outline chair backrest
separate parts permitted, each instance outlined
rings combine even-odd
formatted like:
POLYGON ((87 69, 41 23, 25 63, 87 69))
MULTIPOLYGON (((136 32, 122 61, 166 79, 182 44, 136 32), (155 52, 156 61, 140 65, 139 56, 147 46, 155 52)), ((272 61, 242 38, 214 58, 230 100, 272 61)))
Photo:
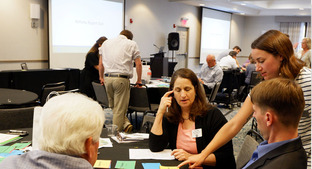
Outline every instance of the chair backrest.
POLYGON ((49 83, 43 86, 42 89, 40 100, 40 104, 43 106, 46 102, 46 99, 49 94, 53 91, 64 91, 66 87, 66 84, 63 80, 63 82, 53 83, 49 83))
POLYGON ((33 126, 33 117, 34 107, 23 107, 21 108, 16 108, 4 109, 0 109, 0 130, 12 129, 21 128, 32 128, 33 126))
POLYGON ((254 71, 253 70, 251 74, 250 85, 256 86, 254 85, 256 85, 261 81, 261 77, 260 79, 259 74, 261 72, 254 71))
POLYGON ((153 125, 155 118, 155 116, 148 115, 144 115, 143 117, 142 124, 140 130, 140 132, 145 133, 149 133, 153 125))
POLYGON ((92 83, 92 84, 96 98, 99 103, 105 108, 108 108, 109 106, 109 102, 105 86, 100 84, 101 83, 93 82, 92 83))
POLYGON ((79 89, 71 89, 73 90, 61 91, 54 91, 50 92, 46 99, 46 102, 50 99, 55 96, 58 96, 63 94, 70 93, 79 92, 79 89))
POLYGON ((214 87, 211 93, 209 98, 209 102, 213 102, 215 99, 218 92, 219 88, 221 84, 221 82, 217 82, 214 87))
POLYGON ((253 153, 256 149, 259 144, 252 136, 248 135, 246 135, 246 136, 243 143, 238 155, 236 159, 236 168, 241 168, 248 163, 248 162, 251 158, 253 153))
POLYGON ((145 108, 149 110, 151 109, 150 105, 147 91, 147 87, 145 86, 144 86, 141 88, 131 87, 130 92, 130 96, 129 105, 130 109, 131 107, 134 108, 134 107, 139 108, 145 108))

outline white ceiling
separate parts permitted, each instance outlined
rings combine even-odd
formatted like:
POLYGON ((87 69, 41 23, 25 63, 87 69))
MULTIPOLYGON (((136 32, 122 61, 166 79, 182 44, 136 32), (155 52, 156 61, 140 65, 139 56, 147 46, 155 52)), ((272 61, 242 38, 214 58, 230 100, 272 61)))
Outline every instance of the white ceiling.
POLYGON ((271 16, 311 16, 311 0, 168 0, 171 2, 178 2, 183 3, 194 6, 204 6, 210 8, 219 10, 229 12, 240 15, 253 16, 266 16, 264 15, 271 16))

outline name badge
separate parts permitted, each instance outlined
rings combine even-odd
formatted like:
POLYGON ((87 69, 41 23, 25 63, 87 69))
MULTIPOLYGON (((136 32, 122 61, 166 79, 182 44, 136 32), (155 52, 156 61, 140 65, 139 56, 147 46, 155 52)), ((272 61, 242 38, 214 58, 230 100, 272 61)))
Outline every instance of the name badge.
POLYGON ((202 129, 200 128, 201 129, 196 129, 192 130, 192 136, 193 138, 197 138, 202 137, 202 129))

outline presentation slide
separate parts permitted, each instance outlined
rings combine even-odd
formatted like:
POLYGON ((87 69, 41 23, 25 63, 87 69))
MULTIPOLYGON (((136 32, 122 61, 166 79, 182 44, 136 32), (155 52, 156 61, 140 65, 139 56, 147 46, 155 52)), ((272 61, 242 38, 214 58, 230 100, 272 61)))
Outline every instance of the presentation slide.
POLYGON ((202 17, 201 38, 200 58, 200 62, 201 64, 205 62, 206 62, 206 57, 208 54, 212 54, 216 56, 216 57, 223 51, 229 49, 230 36, 230 32, 231 14, 210 9, 204 8, 202 8, 202 17))
POLYGON ((49 32, 50 68, 83 68, 86 54, 94 44, 99 37, 104 36, 108 38, 116 37, 124 27, 124 0, 49 0, 49 32))

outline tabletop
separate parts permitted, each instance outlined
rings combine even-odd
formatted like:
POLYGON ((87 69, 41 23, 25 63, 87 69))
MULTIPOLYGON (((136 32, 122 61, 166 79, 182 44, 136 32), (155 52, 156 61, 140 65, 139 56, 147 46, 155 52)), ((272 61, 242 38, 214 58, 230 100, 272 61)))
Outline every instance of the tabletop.
POLYGON ((35 102, 38 98, 38 96, 36 93, 24 90, 17 89, 1 88, 0 89, 0 105, 21 105, 35 102))
MULTIPOLYGON (((148 149, 148 140, 138 141, 139 142, 125 143, 118 143, 112 139, 109 139, 113 142, 113 147, 104 147, 99 149, 98 160, 111 160, 111 168, 115 168, 116 163, 118 160, 125 161, 136 161, 135 168, 136 169, 143 169, 142 163, 159 163, 163 166, 176 166, 181 163, 180 161, 176 160, 151 160, 153 159, 147 160, 135 160, 129 159, 129 149, 148 149)), ((16 129, 26 131, 29 133, 28 135, 23 137, 22 139, 17 141, 18 142, 32 141, 32 128, 24 128, 22 129, 16 129)), ((108 138, 107 135, 107 131, 104 127, 101 136, 101 138, 108 138)), ((2 130, 0 133, 4 133, 8 132, 8 130, 2 130)), ((184 166, 180 168, 183 169, 187 168, 187 166, 184 166)))

